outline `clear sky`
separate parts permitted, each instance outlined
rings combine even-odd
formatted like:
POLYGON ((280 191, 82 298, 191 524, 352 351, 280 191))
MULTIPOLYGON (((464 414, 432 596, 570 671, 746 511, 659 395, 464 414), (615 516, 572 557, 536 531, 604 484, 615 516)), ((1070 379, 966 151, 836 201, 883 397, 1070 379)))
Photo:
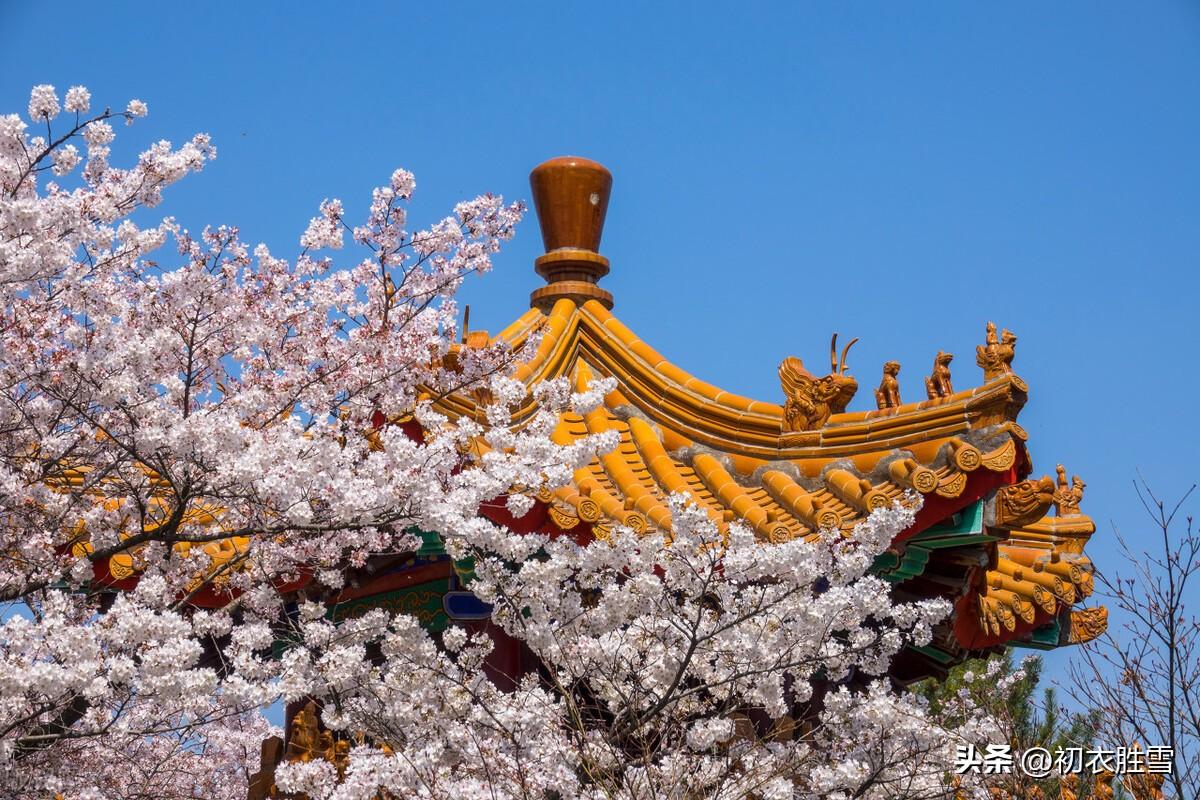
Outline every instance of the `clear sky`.
MULTIPOLYGON (((226 222, 288 254, 323 197, 341 197, 352 217, 364 211, 371 190, 400 165, 417 173, 416 220, 444 216, 455 200, 487 191, 528 199, 527 172, 545 158, 570 153, 603 161, 616 176, 603 249, 613 264, 606 285, 624 322, 679 366, 731 391, 778 401, 777 364, 790 353, 820 365, 831 331, 861 338, 849 361, 863 388, 851 408, 869 408, 882 361, 898 359, 905 400, 922 398, 922 381, 938 348, 953 352, 956 388, 982 382, 972 357, 989 318, 1020 335, 1014 368, 1033 387, 1023 417, 1039 475, 1061 461, 1089 483, 1083 507, 1101 526, 1088 551, 1103 566, 1113 565, 1112 524, 1135 540, 1148 532, 1130 485, 1137 467, 1168 497, 1200 478, 1197 431, 1200 257, 1200 5, 1190 0, 1128 2, 584 3, 35 3, 0 0, 0 112, 23 110, 34 83, 88 84, 96 106, 141 98, 152 114, 124 137, 139 142, 209 131, 220 151, 216 163, 172 189, 162 209, 193 229, 226 222)), ((541 242, 532 214, 490 275, 467 286, 473 326, 497 330, 527 308, 541 242)), ((1051 673, 1061 674, 1066 652, 1050 656, 1051 673)))

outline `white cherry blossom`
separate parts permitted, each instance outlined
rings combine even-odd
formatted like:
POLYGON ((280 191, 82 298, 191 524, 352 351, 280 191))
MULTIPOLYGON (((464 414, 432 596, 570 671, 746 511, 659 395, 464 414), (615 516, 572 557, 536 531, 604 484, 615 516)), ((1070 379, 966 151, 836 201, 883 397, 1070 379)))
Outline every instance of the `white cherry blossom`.
POLYGON ((128 167, 110 164, 115 119, 132 124, 148 114, 142 101, 96 113, 83 86, 67 91, 64 119, 53 86, 37 86, 26 117, 0 116, 0 598, 0 796, 15 798, 242 798, 271 728, 262 714, 274 704, 315 701, 325 729, 345 743, 346 762, 296 761, 278 767, 277 787, 316 798, 495 797, 942 797, 954 741, 987 739, 990 722, 963 703, 949 729, 886 679, 890 662, 907 645, 923 645, 950 610, 944 601, 897 603, 869 565, 914 518, 916 497, 876 512, 849 535, 825 531, 816 541, 762 542, 738 523, 720 530, 686 497, 672 497, 673 531, 639 535, 620 527, 596 542, 514 532, 480 514, 485 502, 529 514, 535 489, 564 486, 594 455, 618 445, 611 431, 561 447, 550 438, 562 413, 594 409, 614 384, 599 379, 577 394, 562 380, 529 387, 506 376, 529 351, 459 345, 456 292, 468 274, 487 272, 525 210, 492 194, 463 202, 427 230, 409 230, 407 206, 417 187, 412 173, 396 169, 371 195, 367 218, 354 226, 337 199, 323 201, 291 259, 243 241, 234 226, 195 229, 150 215, 169 185, 200 171, 217 155, 209 136, 153 144, 128 167), (437 535, 451 558, 472 560, 471 591, 493 607, 489 625, 429 632, 414 617, 378 609, 346 620, 331 613, 334 597, 379 565, 417 550, 417 530, 437 535), (446 417, 429 398, 472 390, 493 398, 479 419, 446 417), (487 659, 505 636, 530 658, 522 674, 497 677, 487 659), (508 413, 532 391, 539 410, 516 426, 508 413))

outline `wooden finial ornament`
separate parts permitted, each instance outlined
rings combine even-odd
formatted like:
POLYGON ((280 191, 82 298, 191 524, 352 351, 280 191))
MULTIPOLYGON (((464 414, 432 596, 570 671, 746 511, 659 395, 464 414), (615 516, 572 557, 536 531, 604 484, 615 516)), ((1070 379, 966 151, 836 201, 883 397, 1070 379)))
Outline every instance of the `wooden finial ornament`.
POLYGON ((584 158, 570 156, 551 159, 536 167, 530 175, 530 182, 546 253, 535 260, 535 269, 548 283, 531 294, 531 306, 547 310, 558 300, 565 297, 581 303, 594 298, 611 310, 613 303, 612 295, 597 286, 598 280, 609 272, 609 261, 598 253, 612 185, 612 174, 599 163, 584 158))

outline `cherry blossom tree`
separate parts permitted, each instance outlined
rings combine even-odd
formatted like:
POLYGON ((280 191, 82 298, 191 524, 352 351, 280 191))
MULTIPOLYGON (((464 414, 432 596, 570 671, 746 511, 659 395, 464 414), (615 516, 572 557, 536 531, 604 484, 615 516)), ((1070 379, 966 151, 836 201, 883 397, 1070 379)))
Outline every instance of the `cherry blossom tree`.
POLYGON ((816 542, 763 543, 738 525, 724 536, 701 510, 676 497, 671 541, 618 529, 609 540, 582 546, 569 538, 511 537, 488 548, 454 535, 446 541, 454 553, 475 558, 474 592, 494 605, 494 619, 531 649, 543 668, 503 692, 478 669, 493 642, 451 627, 437 644, 419 637, 415 620, 374 611, 356 620, 353 636, 329 623, 319 605, 303 608, 298 629, 310 648, 295 651, 293 696, 321 699, 324 722, 334 730, 361 732, 389 747, 357 746, 346 770, 326 760, 282 764, 275 778, 282 789, 341 800, 385 796, 934 798, 954 796, 948 776, 957 744, 985 742, 999 730, 964 694, 948 701, 942 713, 956 722, 952 730, 933 718, 918 695, 895 691, 884 676, 891 659, 906 642, 925 643, 947 611, 943 600, 895 605, 885 582, 865 575, 872 560, 913 517, 909 507, 878 511, 849 540, 833 532, 816 542), (372 664, 366 642, 380 640, 383 659, 372 664))
POLYGON ((565 485, 575 469, 616 442, 606 433, 563 448, 550 439, 560 411, 594 409, 610 386, 601 379, 581 393, 559 380, 536 386, 537 414, 514 425, 508 413, 531 390, 506 376, 522 355, 503 346, 459 347, 455 293, 468 274, 485 272, 525 209, 488 194, 460 204, 441 222, 411 233, 405 216, 416 182, 402 169, 373 192, 365 223, 352 226, 339 200, 324 201, 289 260, 243 243, 235 227, 192 233, 169 218, 149 222, 166 186, 202 169, 217 154, 207 135, 150 145, 129 168, 109 163, 116 125, 145 117, 145 103, 93 112, 87 89, 37 86, 26 114, 0 117, 0 620, 0 788, 13 798, 244 798, 262 740, 275 733, 261 712, 277 702, 319 704, 321 725, 343 744, 344 764, 318 758, 284 763, 274 777, 280 791, 324 798, 419 797, 948 797, 954 794, 948 774, 955 744, 993 736, 994 722, 962 697, 949 727, 885 679, 890 659, 907 644, 924 644, 950 607, 940 600, 898 605, 867 567, 912 519, 918 498, 876 512, 850 536, 827 531, 819 540, 764 544, 736 524, 721 531, 685 498, 674 498, 672 538, 617 529, 603 542, 517 534, 479 515, 480 504, 501 498, 518 517, 530 508, 532 489, 565 485), (415 551, 414 528, 438 535, 452 557, 475 565, 471 589, 493 607, 493 623, 531 652, 539 666, 501 688, 483 666, 494 639, 456 627, 431 635, 412 616, 376 611, 335 622, 328 601, 373 560, 415 551), (448 419, 434 412, 431 398, 468 389, 493 399, 481 419, 448 419), (107 576, 118 561, 134 576, 117 588, 107 576), (218 609, 197 607, 202 591, 226 598, 218 609))

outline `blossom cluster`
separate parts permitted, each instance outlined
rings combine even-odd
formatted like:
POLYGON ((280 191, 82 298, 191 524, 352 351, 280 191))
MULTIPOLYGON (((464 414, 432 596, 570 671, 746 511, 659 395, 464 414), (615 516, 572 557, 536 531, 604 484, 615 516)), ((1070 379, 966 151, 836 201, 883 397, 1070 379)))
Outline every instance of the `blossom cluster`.
POLYGON ((0 116, 0 599, 0 788, 6 798, 243 797, 269 727, 262 712, 276 703, 318 702, 322 726, 346 745, 346 764, 319 758, 281 764, 276 785, 314 798, 431 797, 917 797, 943 790, 955 742, 986 739, 987 720, 964 710, 953 734, 885 680, 890 662, 904 647, 925 645, 950 608, 942 601, 896 603, 868 566, 912 520, 916 499, 876 512, 849 537, 830 531, 814 540, 764 544, 737 523, 721 529, 685 497, 672 497, 673 530, 641 536, 619 527, 603 542, 515 533, 478 512, 501 497, 515 516, 529 512, 532 490, 557 488, 616 439, 608 432, 561 447, 551 436, 562 412, 587 413, 613 386, 601 379, 577 393, 564 379, 531 387, 507 377, 525 352, 459 345, 456 292, 468 274, 487 272, 525 210, 489 194, 465 202, 427 230, 409 231, 407 209, 417 182, 402 169, 373 191, 363 224, 352 225, 340 200, 327 199, 300 235, 294 259, 245 243, 233 226, 190 232, 171 218, 144 224, 166 188, 217 157, 208 136, 151 144, 129 168, 111 165, 115 121, 133 124, 148 114, 144 102, 95 112, 87 89, 37 86, 26 115, 0 116), (417 549, 413 529, 438 535, 453 558, 474 563, 473 592, 494 609, 487 625, 431 633, 412 616, 377 609, 357 618, 336 620, 329 607, 347 582, 417 549), (498 681, 488 657, 501 636, 519 642, 536 666, 498 681), (477 417, 449 418, 429 400, 454 391, 489 399, 477 417), (538 411, 518 424, 509 416, 532 392, 538 411))

